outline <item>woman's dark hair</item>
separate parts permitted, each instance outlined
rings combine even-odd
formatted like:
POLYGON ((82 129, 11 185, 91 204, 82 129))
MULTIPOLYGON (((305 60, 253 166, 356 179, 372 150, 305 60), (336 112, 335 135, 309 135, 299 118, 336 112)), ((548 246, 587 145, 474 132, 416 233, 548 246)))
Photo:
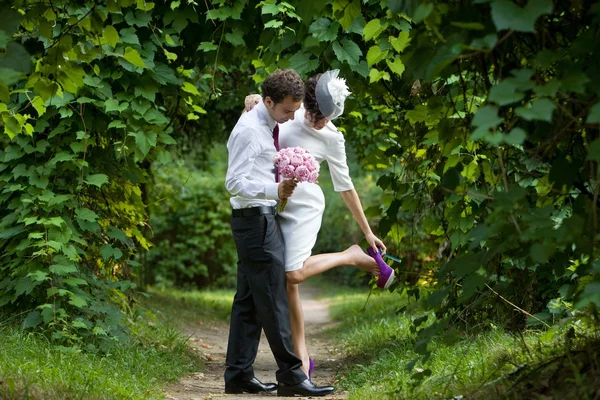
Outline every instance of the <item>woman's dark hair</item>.
POLYGON ((282 103, 285 98, 289 96, 295 101, 302 101, 304 94, 304 84, 300 76, 294 70, 288 69, 282 69, 272 73, 262 82, 262 96, 264 100, 267 96, 271 98, 275 104, 282 103))
POLYGON ((304 102, 303 100, 304 108, 315 118, 316 122, 325 118, 319 109, 319 107, 316 98, 316 86, 318 81, 322 74, 320 73, 311 77, 306 81, 305 85, 304 102))

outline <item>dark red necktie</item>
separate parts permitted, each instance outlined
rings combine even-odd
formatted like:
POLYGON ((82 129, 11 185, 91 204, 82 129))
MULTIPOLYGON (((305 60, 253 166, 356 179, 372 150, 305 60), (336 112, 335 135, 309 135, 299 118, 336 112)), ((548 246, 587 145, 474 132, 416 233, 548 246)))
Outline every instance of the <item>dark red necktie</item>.
MULTIPOLYGON (((273 136, 274 144, 276 151, 280 151, 279 144, 279 128, 278 124, 276 124, 273 130, 273 136)), ((275 181, 279 183, 279 174, 277 166, 275 169, 275 181)))

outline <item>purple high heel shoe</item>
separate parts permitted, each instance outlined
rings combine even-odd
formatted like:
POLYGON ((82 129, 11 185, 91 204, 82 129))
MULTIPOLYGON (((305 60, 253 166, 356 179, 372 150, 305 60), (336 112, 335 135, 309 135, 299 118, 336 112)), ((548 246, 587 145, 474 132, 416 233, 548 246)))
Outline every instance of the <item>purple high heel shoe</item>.
POLYGON ((385 263, 383 259, 379 253, 374 251, 370 246, 366 250, 371 257, 373 257, 379 266, 380 270, 380 274, 377 281, 377 287, 384 289, 387 289, 391 285, 395 278, 395 273, 393 269, 385 263))
POLYGON ((312 374, 315 367, 315 365, 312 359, 309 358, 309 367, 308 374, 309 380, 313 381, 312 380, 312 374))

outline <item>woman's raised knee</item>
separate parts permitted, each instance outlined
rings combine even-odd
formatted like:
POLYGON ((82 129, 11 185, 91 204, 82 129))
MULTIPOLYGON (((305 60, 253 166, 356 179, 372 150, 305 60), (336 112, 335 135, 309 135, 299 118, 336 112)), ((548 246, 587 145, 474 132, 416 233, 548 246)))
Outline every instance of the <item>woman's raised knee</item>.
POLYGON ((301 270, 296 270, 294 271, 286 272, 286 279, 288 283, 296 285, 302 282, 303 280, 303 274, 299 271, 301 270))

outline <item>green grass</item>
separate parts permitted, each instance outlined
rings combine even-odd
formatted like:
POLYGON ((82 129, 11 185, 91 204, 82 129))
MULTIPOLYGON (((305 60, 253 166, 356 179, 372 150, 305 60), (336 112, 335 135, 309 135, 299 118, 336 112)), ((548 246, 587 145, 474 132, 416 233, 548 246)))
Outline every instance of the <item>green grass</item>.
POLYGON ((81 399, 90 400, 113 399, 164 399, 162 391, 167 384, 202 368, 202 361, 187 343, 187 337, 182 332, 183 327, 191 321, 213 321, 224 320, 228 317, 233 295, 232 291, 194 292, 171 291, 165 292, 150 290, 151 297, 142 301, 140 315, 130 322, 130 328, 134 335, 131 344, 118 344, 107 354, 94 354, 79 352, 68 353, 60 350, 40 334, 22 332, 14 325, 0 323, 0 399, 37 399, 52 400, 81 399))
POLYGON ((331 304, 330 315, 341 323, 331 332, 342 346, 347 367, 338 376, 338 384, 349 391, 351 399, 439 399, 462 398, 466 399, 533 398, 544 392, 555 393, 556 399, 569 398, 594 398, 589 394, 596 390, 600 378, 599 346, 595 346, 593 350, 582 348, 589 340, 574 344, 565 352, 564 340, 553 341, 546 339, 538 332, 529 332, 521 336, 512 335, 497 327, 475 334, 462 333, 458 342, 451 345, 430 342, 428 349, 432 351, 431 358, 424 363, 417 362, 414 369, 408 371, 407 366, 419 356, 414 351, 415 336, 410 330, 411 320, 424 314, 397 293, 379 292, 368 299, 368 292, 353 289, 346 291, 337 289, 328 294, 331 304), (406 309, 398 310, 406 305, 406 309))
POLYGON ((217 321, 228 321, 230 315, 233 298, 235 292, 232 290, 210 290, 202 291, 194 290, 188 291, 172 289, 149 289, 150 297, 143 302, 153 309, 158 318, 165 323, 172 324, 178 328, 183 329, 192 321, 212 322, 217 321))

